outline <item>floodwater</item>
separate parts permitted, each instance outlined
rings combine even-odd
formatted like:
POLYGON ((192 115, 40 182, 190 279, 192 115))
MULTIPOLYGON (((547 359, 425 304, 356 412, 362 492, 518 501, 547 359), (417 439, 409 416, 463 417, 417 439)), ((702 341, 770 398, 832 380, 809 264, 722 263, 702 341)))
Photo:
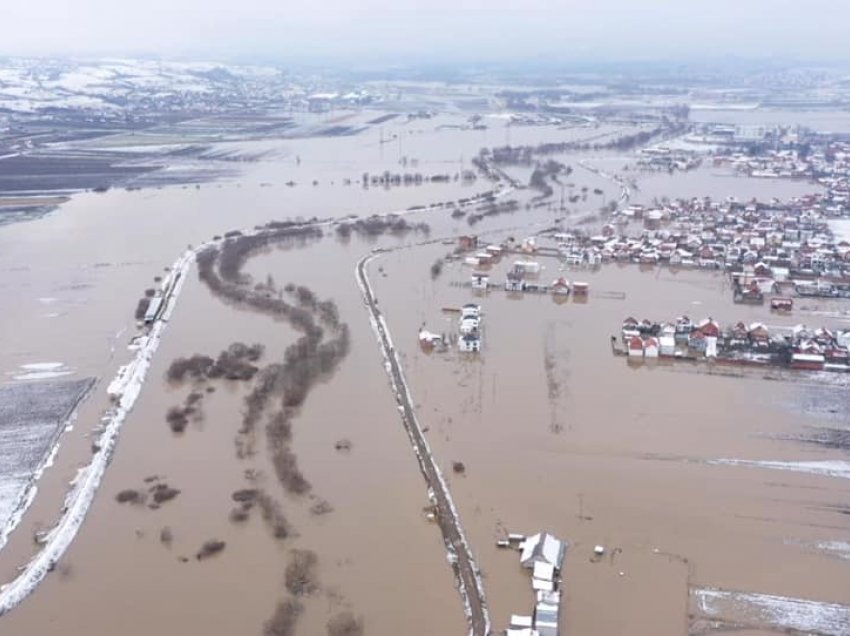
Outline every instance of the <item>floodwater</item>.
MULTIPOLYGON (((467 301, 468 292, 448 284, 469 276, 460 265, 451 265, 433 282, 429 265, 452 248, 438 242, 386 254, 372 264, 370 272, 434 449, 448 476, 453 460, 464 461, 467 475, 450 478, 463 522, 481 565, 496 628, 511 614, 531 611, 530 583, 515 553, 494 548, 501 532, 549 530, 574 544, 568 556, 565 619, 574 633, 686 633, 689 585, 711 586, 846 603, 847 562, 803 547, 847 538, 848 519, 828 507, 846 500, 848 485, 819 477, 705 463, 720 458, 763 460, 834 459, 836 453, 776 438, 799 430, 806 421, 777 402, 800 385, 706 374, 697 369, 633 368, 610 354, 608 341, 626 315, 664 319, 683 313, 729 321, 759 318, 763 310, 734 306, 719 277, 700 272, 662 273, 615 267, 567 277, 589 279, 594 290, 626 291, 626 301, 597 298, 556 306, 549 297, 515 300, 495 292, 484 300, 487 341, 480 360, 422 354, 415 335, 422 322, 433 332, 453 329, 440 307, 467 301), (588 561, 595 543, 623 549, 599 564, 588 561)), ((273 249, 249 261, 245 269, 257 280, 302 284, 335 301, 351 331, 352 349, 332 378, 314 388, 293 425, 292 447, 313 494, 297 498, 279 489, 265 453, 240 461, 233 446, 246 388, 222 381, 202 401, 203 418, 178 437, 167 426, 164 413, 184 400, 191 388, 170 386, 163 377, 172 358, 198 353, 214 356, 233 341, 265 344, 264 364, 278 359, 297 336, 287 325, 218 301, 191 272, 136 407, 125 424, 115 455, 85 524, 58 567, 24 603, 0 620, 3 634, 126 633, 257 633, 285 593, 282 576, 292 548, 311 549, 318 555, 320 590, 306 600, 297 633, 323 633, 327 618, 345 608, 362 617, 368 634, 464 633, 466 623, 438 529, 425 518, 427 495, 409 442, 404 433, 354 276, 354 262, 373 247, 395 247, 425 240, 423 236, 342 241, 331 235, 303 248, 273 249), (246 470, 278 501, 295 534, 276 541, 256 514, 242 526, 230 522, 231 492, 247 487, 246 470), (153 476, 182 492, 158 509, 116 503, 115 495, 153 476), (209 539, 224 540, 227 548, 215 558, 196 562, 193 554, 209 539), (309 508, 324 499, 334 511, 316 516, 309 508), (350 452, 335 450, 340 439, 351 441, 350 452), (159 539, 166 526, 173 537, 169 545, 159 539)), ((465 122, 462 117, 444 116, 426 121, 392 120, 353 137, 251 142, 269 160, 247 164, 238 179, 196 187, 77 195, 52 216, 0 229, 0 290, 6 298, 0 328, 16 337, 0 340, 0 373, 50 359, 101 380, 39 485, 39 495, 0 556, 0 575, 8 581, 34 551, 32 533, 54 522, 71 478, 90 456, 91 434, 108 402, 104 386, 127 359, 136 302, 186 245, 274 219, 362 215, 463 198, 492 187, 483 181, 389 188, 344 185, 367 172, 455 173, 484 145, 535 143, 598 136, 598 129, 530 127, 476 131, 441 127, 465 122)), ((523 235, 556 222, 558 213, 542 209, 484 219, 475 232, 523 235)), ((409 215, 432 226, 431 239, 470 231, 466 221, 437 210, 409 215)), ((571 178, 576 187, 618 189, 597 175, 577 168, 571 178)), ((523 203, 537 193, 521 190, 514 195, 523 203)), ((542 278, 556 276, 552 260, 542 278)))
MULTIPOLYGON (((258 632, 283 594, 283 572, 290 550, 299 546, 318 553, 321 592, 309 600, 300 624, 304 633, 321 633, 328 617, 346 606, 363 619, 370 633, 416 633, 436 619, 449 634, 464 631, 464 617, 438 530, 425 519, 426 491, 402 428, 354 277, 354 261, 375 245, 355 238, 345 245, 330 237, 308 248, 274 253, 292 259, 281 264, 258 258, 256 276, 307 285, 336 301, 352 332, 352 350, 335 376, 315 389, 296 422, 293 448, 316 496, 329 502, 335 511, 320 517, 309 512, 313 499, 287 498, 267 476, 269 467, 236 460, 233 441, 239 420, 243 387, 223 387, 204 399, 204 422, 176 439, 164 421, 166 410, 184 400, 189 389, 176 390, 162 379, 172 358, 197 352, 214 355, 235 340, 265 343, 270 362, 294 337, 286 326, 220 303, 193 279, 186 285, 140 399, 125 425, 113 462, 81 532, 57 569, 23 605, 2 619, 4 634, 111 632, 134 633, 196 631, 211 633, 258 632), (228 520, 232 492, 246 486, 245 469, 258 470, 261 482, 277 497, 297 536, 284 542, 275 542, 258 518, 238 528, 228 520), (117 504, 114 496, 123 489, 146 487, 144 479, 155 475, 182 494, 157 510, 117 504), (208 539, 226 540, 227 547, 219 557, 198 563, 192 556, 208 539), (146 606, 146 621, 128 624, 127 607, 146 606), (340 454, 333 444, 344 437, 354 444, 350 453, 340 454), (169 548, 159 541, 165 527, 174 535, 169 548)), ((75 470, 88 461, 93 430, 108 403, 104 386, 131 354, 125 348, 135 329, 131 315, 139 297, 186 246, 225 232, 276 219, 361 215, 462 198, 492 187, 485 182, 437 184, 386 189, 343 184, 345 179, 358 180, 363 172, 454 172, 489 140, 487 131, 437 130, 440 122, 417 123, 418 129, 391 122, 382 129, 347 138, 257 142, 254 149, 274 156, 270 161, 247 165, 242 178, 210 185, 75 196, 60 212, 38 221, 8 226, 0 234, 0 285, 9 302, 2 318, 4 332, 16 335, 0 343, 0 364, 5 373, 42 360, 59 360, 80 375, 95 375, 103 380, 80 410, 74 431, 64 437, 56 463, 39 482, 39 495, 0 557, 0 570, 7 581, 34 552, 33 532, 52 526, 75 470), (403 133, 411 137, 390 147, 380 139, 403 133)), ((462 232, 468 225, 442 211, 413 216, 433 223, 436 232, 462 232)), ((552 137, 552 132, 525 128, 512 134, 522 142, 552 137)), ((568 138, 599 132, 578 130, 556 133, 568 138)))
POLYGON ((783 202, 803 195, 821 192, 822 186, 802 180, 787 180, 751 178, 737 175, 730 169, 703 166, 685 173, 673 175, 657 173, 640 177, 637 182, 639 189, 631 196, 636 203, 651 204, 666 197, 672 200, 680 198, 703 197, 708 196, 715 200, 720 200, 733 195, 738 201, 748 201, 754 199, 765 201, 774 197, 783 202))
MULTIPOLYGON (((597 272, 562 272, 567 278, 589 281, 594 292, 586 302, 556 303, 551 296, 512 297, 498 290, 479 297, 451 283, 467 281, 470 269, 456 262, 435 282, 417 275, 443 246, 393 252, 374 262, 387 274, 374 285, 404 361, 415 400, 422 405, 421 422, 447 474, 453 461, 463 461, 466 471, 450 481, 485 577, 496 629, 505 627, 511 613, 529 613, 533 605, 529 573, 519 567, 518 553, 494 547, 505 532, 549 531, 571 542, 565 568, 565 622, 572 633, 684 634, 688 628, 688 586, 718 587, 850 605, 850 572, 846 560, 802 546, 839 540, 850 532, 850 519, 840 511, 850 493, 850 481, 795 473, 705 463, 715 458, 798 460, 848 460, 850 453, 802 445, 789 439, 824 421, 788 408, 821 379, 723 367, 711 369, 683 362, 634 365, 612 355, 609 341, 627 316, 663 320, 686 314, 697 318, 712 316, 723 324, 760 320, 771 325, 813 321, 807 316, 774 317, 767 309, 735 305, 721 275, 696 271, 642 270, 635 266, 608 266, 597 272), (484 345, 480 357, 422 352, 415 337, 420 325, 436 333, 456 333, 456 315, 440 311, 470 301, 481 303, 484 313, 484 345), (606 545, 607 555, 593 563, 593 546, 606 545), (614 299, 608 292, 625 292, 625 300, 614 299)), ((545 284, 560 274, 555 259, 543 259, 545 284)), ((513 259, 507 258, 490 273, 499 282, 513 259)), ((842 377, 833 391, 847 392, 842 377)))

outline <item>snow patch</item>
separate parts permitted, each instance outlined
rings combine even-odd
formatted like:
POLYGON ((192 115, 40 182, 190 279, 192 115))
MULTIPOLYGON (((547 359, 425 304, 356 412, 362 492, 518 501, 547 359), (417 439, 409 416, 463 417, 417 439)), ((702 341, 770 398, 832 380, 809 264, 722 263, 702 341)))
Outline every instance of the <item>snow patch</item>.
POLYGON ((30 371, 46 371, 57 370, 64 366, 64 364, 60 362, 45 362, 43 363, 33 363, 21 365, 20 364, 20 368, 30 371))
POLYGON ((15 381, 43 380, 56 378, 66 376, 71 374, 75 371, 67 367, 62 362, 44 362, 42 363, 36 363, 24 364, 19 366, 20 371, 9 373, 15 381))
POLYGON ((815 547, 819 550, 826 552, 844 559, 850 560, 850 542, 842 541, 827 541, 823 542, 815 543, 815 547))
POLYGON ((765 461, 733 459, 708 460, 709 465, 716 465, 739 466, 780 470, 805 473, 846 479, 850 479, 850 461, 836 460, 810 461, 765 461))
POLYGON ((734 592, 710 588, 693 590, 692 594, 696 597, 700 610, 707 615, 717 617, 739 624, 761 626, 818 634, 825 636, 846 636, 850 631, 850 606, 786 597, 755 593, 734 592))
POLYGON ((66 370, 64 371, 48 371, 32 372, 21 374, 17 374, 13 376, 13 379, 18 381, 41 380, 57 378, 69 375, 74 371, 66 370))

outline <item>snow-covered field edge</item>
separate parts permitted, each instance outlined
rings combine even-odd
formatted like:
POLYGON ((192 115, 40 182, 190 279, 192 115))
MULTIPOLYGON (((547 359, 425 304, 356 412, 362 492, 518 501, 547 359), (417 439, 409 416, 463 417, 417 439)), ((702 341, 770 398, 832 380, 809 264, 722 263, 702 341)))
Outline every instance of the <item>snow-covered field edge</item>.
POLYGON ((850 479, 850 461, 840 460, 778 461, 745 460, 740 459, 723 458, 706 461, 710 465, 718 465, 757 468, 795 472, 831 477, 850 479))
POLYGON ((815 634, 822 636, 846 636, 850 631, 850 606, 831 603, 757 593, 750 593, 724 590, 713 588, 693 589, 691 594, 695 597, 699 611, 706 617, 717 618, 739 626, 779 629, 785 632, 815 634))
POLYGON ((171 274, 163 284, 165 300, 162 314, 154 323, 148 335, 144 337, 133 360, 121 369, 108 387, 108 392, 117 403, 103 415, 101 432, 95 443, 96 450, 90 463, 78 472, 66 497, 58 523, 45 535, 43 547, 22 569, 14 580, 0 587, 0 616, 12 609, 32 593, 63 555, 76 536, 92 503, 112 456, 122 425, 138 398, 149 368, 190 267, 200 247, 192 250, 188 250, 176 260, 171 269, 171 274))
POLYGON ((38 490, 37 484, 41 477, 48 468, 52 466, 59 449, 62 436, 73 428, 73 423, 77 418, 79 407, 91 393, 97 383, 93 379, 90 386, 79 397, 71 413, 61 426, 51 445, 51 450, 37 467, 27 484, 23 489, 19 498, 11 514, 6 523, 0 530, 0 551, 5 546, 12 531, 17 527, 34 500, 38 490))

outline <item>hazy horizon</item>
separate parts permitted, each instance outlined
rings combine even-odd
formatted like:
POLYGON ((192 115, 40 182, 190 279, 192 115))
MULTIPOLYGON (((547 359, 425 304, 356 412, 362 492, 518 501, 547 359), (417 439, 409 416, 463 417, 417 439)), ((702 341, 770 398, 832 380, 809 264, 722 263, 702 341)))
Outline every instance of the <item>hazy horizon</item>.
POLYGON ((445 0, 417 1, 362 0, 356 4, 342 0, 319 0, 309 6, 265 0, 154 0, 123 7, 111 0, 38 0, 5 8, 0 27, 0 55, 105 56, 119 55, 206 58, 245 61, 370 64, 463 63, 547 62, 552 63, 658 60, 695 61, 740 57, 763 60, 850 61, 850 39, 846 38, 844 25, 850 16, 850 5, 831 0, 812 0, 804 5, 784 0, 695 0, 685 3, 672 0, 598 0, 594 2, 539 0, 468 0, 461 4, 445 0))

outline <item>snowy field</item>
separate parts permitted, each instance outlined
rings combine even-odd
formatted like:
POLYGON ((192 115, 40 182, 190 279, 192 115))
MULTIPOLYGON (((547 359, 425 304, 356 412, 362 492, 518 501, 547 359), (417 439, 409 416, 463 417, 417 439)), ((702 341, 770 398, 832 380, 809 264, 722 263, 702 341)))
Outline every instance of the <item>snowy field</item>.
POLYGON ((763 594, 736 592, 708 588, 693 590, 692 594, 696 600, 699 611, 704 617, 720 618, 723 622, 741 627, 769 628, 783 633, 816 634, 823 636, 845 636, 850 633, 850 606, 763 594))
POLYGON ((709 460, 708 464, 715 465, 742 466, 805 473, 839 478, 850 479, 850 461, 838 460, 806 461, 761 461, 734 459, 709 460))
POLYGON ((60 434, 80 401, 95 382, 91 379, 67 381, 45 381, 16 383, 0 386, 0 548, 4 545, 8 534, 16 524, 30 498, 34 481, 46 465, 60 434))

